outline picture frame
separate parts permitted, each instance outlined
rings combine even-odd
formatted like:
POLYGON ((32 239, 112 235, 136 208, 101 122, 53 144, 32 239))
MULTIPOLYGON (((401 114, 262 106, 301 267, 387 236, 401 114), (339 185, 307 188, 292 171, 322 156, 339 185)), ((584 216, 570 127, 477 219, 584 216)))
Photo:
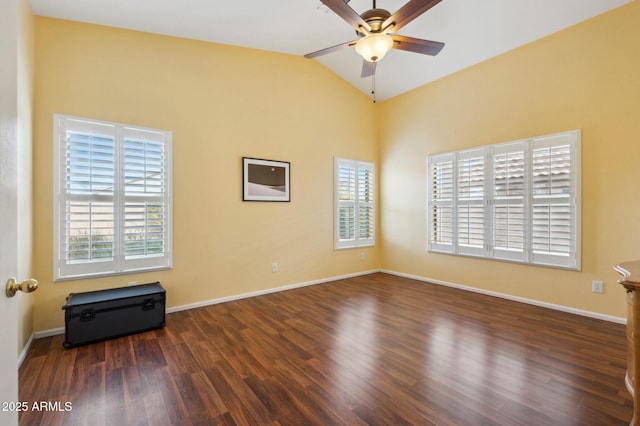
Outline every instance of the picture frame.
POLYGON ((242 157, 243 169, 243 201, 289 202, 291 201, 290 184, 290 163, 285 161, 281 161, 262 159, 247 157, 242 157))

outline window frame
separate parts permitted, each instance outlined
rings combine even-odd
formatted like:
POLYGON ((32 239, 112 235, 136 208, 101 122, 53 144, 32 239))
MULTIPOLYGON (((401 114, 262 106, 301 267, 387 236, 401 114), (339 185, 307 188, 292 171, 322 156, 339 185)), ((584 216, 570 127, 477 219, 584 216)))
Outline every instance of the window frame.
POLYGON ((374 246, 376 233, 376 197, 377 197, 375 165, 374 163, 335 157, 334 160, 334 249, 337 250, 366 247, 374 246), (354 171, 354 184, 353 193, 349 200, 341 199, 340 194, 340 168, 348 168, 354 171), (354 233, 353 238, 347 239, 341 238, 341 208, 348 207, 354 208, 352 217, 354 229, 354 233), (362 189, 359 183, 359 175, 362 170, 369 174, 370 185, 367 191, 369 195, 367 200, 361 200, 360 194, 362 189), (369 226, 361 227, 358 220, 362 209, 368 209, 370 213, 367 217, 369 226), (363 230, 368 231, 369 237, 365 238, 361 237, 363 230))
MULTIPOLYGON (((172 269, 172 132, 164 130, 54 113, 54 182, 53 194, 54 210, 53 269, 54 281, 62 281, 172 269), (111 157, 113 172, 109 177, 112 181, 112 189, 100 191, 73 191, 68 177, 70 167, 67 161, 69 146, 66 134, 96 131, 105 128, 113 146, 111 157), (110 256, 105 260, 92 259, 85 262, 71 262, 66 258, 70 249, 67 240, 68 210, 73 202, 90 210, 95 203, 110 205, 106 215, 113 237, 110 256), (134 146, 141 146, 145 156, 154 148, 160 148, 157 160, 143 160, 144 173, 144 189, 140 191, 133 190, 139 183, 132 184, 131 175, 136 173, 131 152, 137 154, 141 151, 134 146), (126 234, 139 227, 143 220, 143 255, 134 254, 130 245, 126 244, 126 234), (157 255, 149 248, 152 243, 158 243, 163 248, 157 255), (160 171, 149 172, 146 168, 160 163, 160 171), (149 235, 159 230, 160 237, 152 239, 149 235), (159 182, 159 189, 147 189, 159 182), (159 214, 153 211, 157 205, 161 205, 159 214), (143 141, 140 137, 146 135, 150 139, 143 141), (156 220, 160 225, 148 223, 156 220), (157 219, 149 217, 158 214, 157 219)), ((94 223, 99 221, 91 212, 87 221, 93 230, 94 223)), ((91 184, 96 174, 93 170, 94 163, 91 159, 91 184)), ((87 248, 89 253, 94 248, 87 248)), ((89 142, 93 150, 93 142, 89 142)))
POLYGON ((427 252, 476 257, 573 270, 581 270, 581 130, 574 130, 470 149, 431 155, 427 157, 427 252), (471 204, 470 200, 462 199, 461 177, 461 163, 473 158, 484 158, 481 178, 476 177, 476 187, 483 187, 482 197, 477 197, 472 201, 477 213, 482 211, 483 230, 482 243, 471 247, 459 242, 467 229, 460 216, 460 208, 471 204), (449 185, 452 191, 449 197, 440 196, 449 185), (442 171, 449 166, 452 170, 445 175, 442 171), (557 167, 558 173, 551 174, 551 167, 557 167), (537 191, 546 189, 548 193, 543 195, 537 191), (540 248, 545 244, 550 248, 546 251, 540 248), (549 171, 539 168, 548 164, 549 171), (549 152, 545 161, 545 149, 549 152))

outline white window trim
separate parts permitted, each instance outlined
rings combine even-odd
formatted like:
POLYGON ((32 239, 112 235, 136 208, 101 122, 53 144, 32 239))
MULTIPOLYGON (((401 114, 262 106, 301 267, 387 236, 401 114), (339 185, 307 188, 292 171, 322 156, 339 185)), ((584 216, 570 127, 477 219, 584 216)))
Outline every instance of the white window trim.
MULTIPOLYGON (((169 269, 172 269, 172 217, 172 132, 168 131, 61 114, 54 114, 54 192, 53 196, 54 208, 54 260, 54 281, 64 281, 169 269), (83 121, 91 125, 105 125, 114 127, 116 168, 114 173, 119 176, 124 154, 123 129, 130 133, 137 131, 158 133, 162 135, 165 156, 168 160, 164 163, 165 189, 163 198, 165 223, 164 255, 125 259, 119 241, 123 239, 124 195, 124 183, 120 184, 122 189, 114 191, 113 199, 115 214, 120 220, 116 219, 115 234, 122 236, 114 242, 116 247, 114 259, 109 261, 69 264, 64 260, 65 246, 65 225, 64 221, 66 201, 75 197, 64 193, 66 161, 66 133, 68 120, 83 121)), ((135 196, 136 201, 148 201, 146 196, 135 196)), ((99 201, 99 195, 92 198, 99 201)), ((158 201, 157 197, 148 200, 158 201)))
POLYGON ((371 163, 335 157, 334 160, 334 248, 338 250, 355 248, 373 246, 375 245, 376 221, 376 180, 375 165, 371 163), (339 171, 340 167, 348 167, 354 169, 356 178, 355 191, 355 199, 352 201, 339 200, 339 171), (345 240, 340 240, 340 207, 353 206, 355 218, 355 239, 345 240), (372 199, 366 202, 359 201, 357 178, 359 170, 369 170, 373 176, 373 182, 372 199), (359 216, 359 209, 363 207, 371 209, 373 217, 372 220, 371 238, 361 238, 357 223, 357 219, 359 216))
POLYGON ((581 270, 581 130, 565 132, 467 150, 432 155, 427 158, 427 248, 429 252, 478 257, 573 270, 581 270), (480 152, 485 156, 484 169, 484 244, 480 247, 466 247, 459 244, 458 225, 458 208, 462 203, 458 199, 458 160, 477 156, 480 152), (564 143, 570 146, 571 163, 570 167, 571 183, 571 193, 566 196, 560 195, 538 196, 533 194, 532 152, 545 147, 561 145, 552 141, 564 138, 564 143), (533 250, 533 213, 534 205, 542 205, 551 203, 555 200, 561 200, 569 204, 570 214, 572 219, 570 231, 572 236, 568 255, 561 255, 533 250), (523 250, 498 249, 493 245, 494 237, 494 205, 506 205, 519 198, 523 206, 524 216, 524 235, 523 250), (494 194, 493 184, 494 178, 493 162, 495 155, 524 150, 524 196, 497 198, 494 194), (433 177, 432 171, 435 164, 453 164, 453 199, 432 199, 433 177), (433 241, 432 236, 435 229, 433 211, 437 207, 450 208, 453 216, 451 241, 433 241))

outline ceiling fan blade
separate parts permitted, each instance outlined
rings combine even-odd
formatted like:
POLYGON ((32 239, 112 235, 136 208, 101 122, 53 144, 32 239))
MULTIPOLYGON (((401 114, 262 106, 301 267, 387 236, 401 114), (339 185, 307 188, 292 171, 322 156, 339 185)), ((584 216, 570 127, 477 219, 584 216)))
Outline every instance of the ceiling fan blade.
POLYGON ((324 4, 353 27, 357 32, 361 27, 365 28, 367 32, 371 32, 371 28, 369 24, 361 18, 359 14, 353 9, 346 4, 344 0, 321 0, 324 4))
POLYGON ((392 24, 393 26, 392 31, 395 32, 402 27, 406 25, 425 12, 438 4, 442 0, 411 0, 407 3, 396 12, 386 19, 381 28, 384 30, 388 29, 392 24))
POLYGON ((371 62, 364 60, 363 59, 363 64, 361 74, 361 78, 364 78, 372 76, 375 74, 377 62, 371 62))
POLYGON ((392 35, 392 39, 394 40, 393 48, 406 51, 428 55, 433 56, 437 55, 441 51, 445 44, 441 42, 420 39, 398 35, 392 35))
POLYGON ((304 57, 310 59, 327 54, 328 54, 346 47, 354 46, 356 42, 358 41, 355 40, 347 42, 341 44, 330 47, 323 49, 304 55, 304 57))

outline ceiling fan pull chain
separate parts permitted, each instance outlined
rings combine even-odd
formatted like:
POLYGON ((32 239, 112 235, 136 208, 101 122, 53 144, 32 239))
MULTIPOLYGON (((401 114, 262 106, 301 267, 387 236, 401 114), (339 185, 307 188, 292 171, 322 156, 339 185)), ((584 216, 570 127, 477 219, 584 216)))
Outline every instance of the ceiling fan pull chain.
POLYGON ((372 75, 372 89, 371 91, 373 103, 376 103, 375 85, 375 75, 376 74, 372 75))

